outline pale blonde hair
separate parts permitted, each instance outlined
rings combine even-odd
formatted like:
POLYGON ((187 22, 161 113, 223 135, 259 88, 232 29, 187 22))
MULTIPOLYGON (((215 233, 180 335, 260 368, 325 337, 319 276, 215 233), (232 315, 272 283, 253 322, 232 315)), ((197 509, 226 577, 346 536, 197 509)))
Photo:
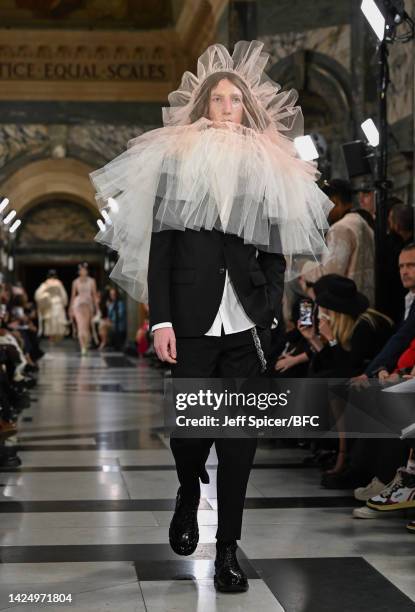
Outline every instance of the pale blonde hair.
POLYGON ((349 314, 337 312, 328 309, 330 321, 334 336, 340 345, 346 350, 351 350, 351 346, 350 341, 356 327, 360 321, 366 321, 375 331, 380 322, 379 319, 386 321, 393 327, 393 321, 387 316, 372 308, 369 308, 356 318, 349 314))

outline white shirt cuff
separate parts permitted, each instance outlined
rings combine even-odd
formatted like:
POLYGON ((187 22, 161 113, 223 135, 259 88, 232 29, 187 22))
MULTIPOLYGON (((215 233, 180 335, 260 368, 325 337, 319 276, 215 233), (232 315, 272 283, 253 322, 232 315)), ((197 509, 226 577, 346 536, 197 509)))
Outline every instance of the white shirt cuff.
POLYGON ((167 328, 172 328, 172 323, 170 322, 162 322, 164 323, 159 323, 152 326, 151 330, 153 333, 156 329, 167 328))

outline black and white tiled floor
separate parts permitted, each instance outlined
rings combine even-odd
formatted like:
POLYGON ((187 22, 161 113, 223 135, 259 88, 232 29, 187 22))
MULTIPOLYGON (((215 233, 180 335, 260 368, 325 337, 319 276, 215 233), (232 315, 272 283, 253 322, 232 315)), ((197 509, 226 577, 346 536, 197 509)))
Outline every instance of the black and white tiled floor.
POLYGON ((0 610, 70 610, 78 612, 173 612, 254 611, 260 606, 262 612, 403 612, 415 610, 415 537, 405 530, 405 517, 390 516, 371 521, 352 520, 350 511, 355 504, 350 491, 329 491, 319 488, 319 472, 301 467, 304 454, 300 449, 259 448, 248 488, 240 559, 251 581, 247 594, 216 594, 212 583, 216 525, 215 454, 207 460, 212 483, 203 487, 203 497, 199 511, 200 543, 196 553, 186 558, 177 557, 168 546, 168 528, 178 484, 167 440, 162 435, 161 374, 120 355, 94 353, 81 359, 70 344, 51 349, 42 361, 35 401, 22 415, 17 442, 23 463, 20 469, 0 471, 0 610), (72 593, 72 603, 58 604, 10 603, 9 593, 72 593))

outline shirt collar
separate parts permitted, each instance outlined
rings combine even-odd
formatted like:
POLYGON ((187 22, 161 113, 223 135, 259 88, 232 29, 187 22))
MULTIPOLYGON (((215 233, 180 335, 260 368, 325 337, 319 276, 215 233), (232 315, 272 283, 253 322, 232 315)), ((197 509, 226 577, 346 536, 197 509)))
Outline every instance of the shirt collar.
POLYGON ((409 309, 411 306, 415 299, 415 292, 411 291, 410 291, 406 294, 405 299, 405 303, 406 309, 409 309))

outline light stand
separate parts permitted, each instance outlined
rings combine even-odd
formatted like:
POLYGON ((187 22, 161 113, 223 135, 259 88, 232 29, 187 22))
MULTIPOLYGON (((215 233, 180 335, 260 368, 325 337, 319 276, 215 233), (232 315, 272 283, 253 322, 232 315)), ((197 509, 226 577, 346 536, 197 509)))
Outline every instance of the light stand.
POLYGON ((378 152, 375 184, 376 190, 375 246, 375 301, 378 309, 382 310, 388 298, 387 278, 384 276, 386 251, 385 247, 387 236, 387 203, 389 191, 393 184, 388 178, 388 132, 387 109, 387 92, 390 85, 387 41, 385 39, 379 45, 378 54, 379 76, 378 86, 379 98, 379 147, 378 152))
POLYGON ((379 39, 378 52, 378 63, 379 69, 378 84, 379 106, 379 146, 378 150, 375 185, 377 192, 376 204, 375 243, 376 255, 375 266, 376 305, 380 310, 388 299, 388 288, 385 283, 387 279, 383 273, 385 266, 385 243, 387 232, 387 206, 388 194, 392 184, 388 177, 388 132, 387 109, 387 94, 390 81, 389 75, 388 50, 388 45, 396 41, 407 42, 414 37, 414 23, 405 11, 403 0, 362 0, 361 9, 379 39), (397 35, 397 27, 403 23, 407 24, 407 30, 401 35, 397 35))

